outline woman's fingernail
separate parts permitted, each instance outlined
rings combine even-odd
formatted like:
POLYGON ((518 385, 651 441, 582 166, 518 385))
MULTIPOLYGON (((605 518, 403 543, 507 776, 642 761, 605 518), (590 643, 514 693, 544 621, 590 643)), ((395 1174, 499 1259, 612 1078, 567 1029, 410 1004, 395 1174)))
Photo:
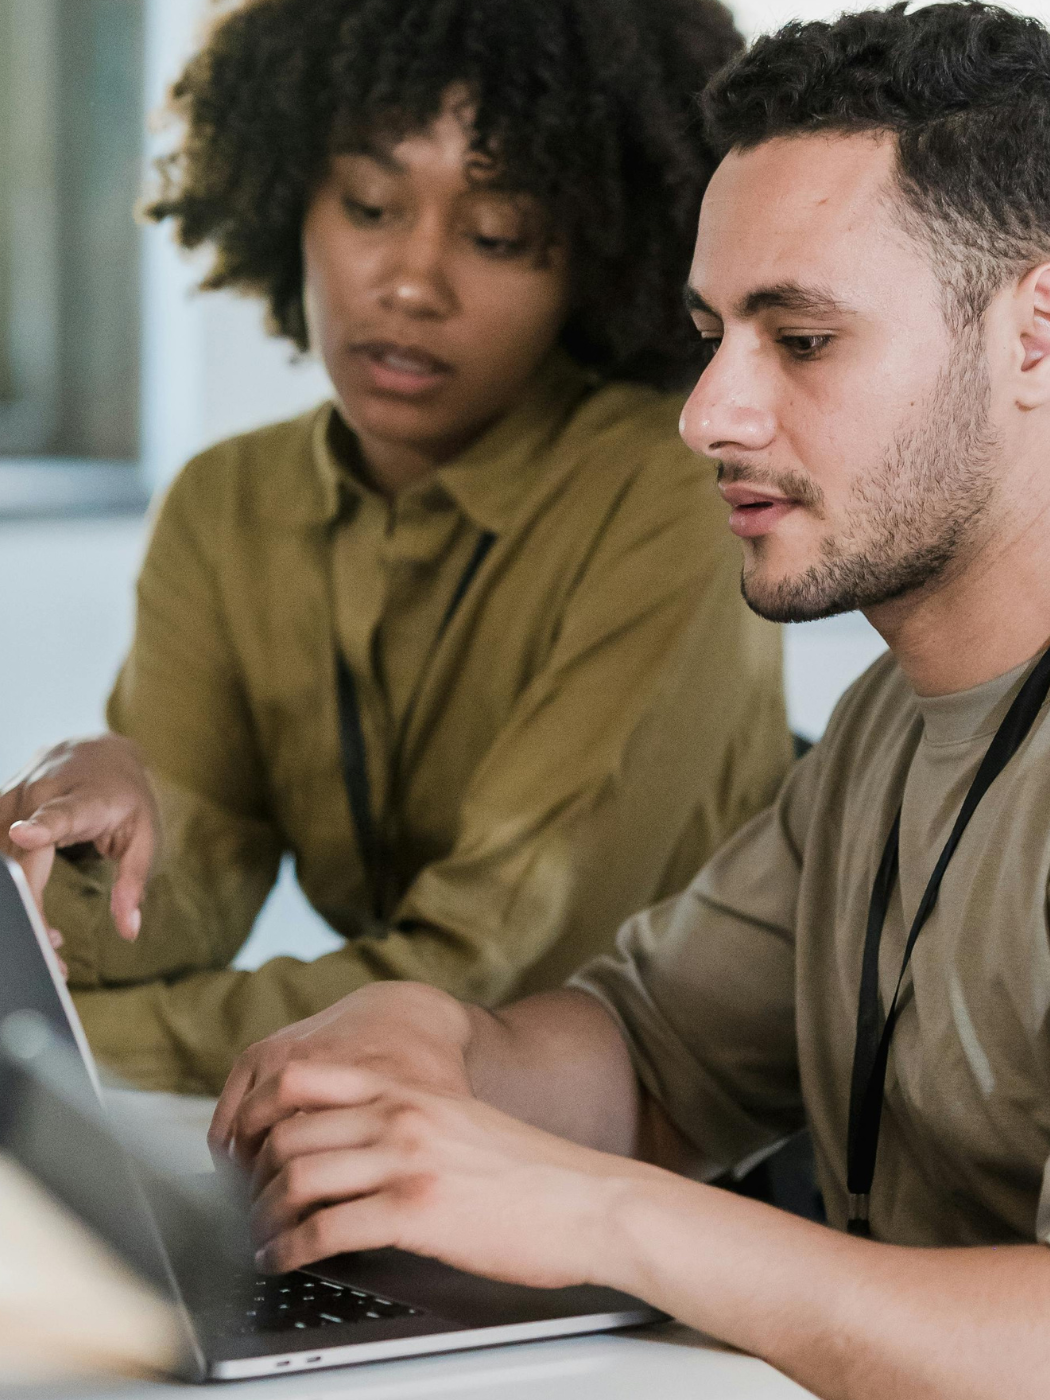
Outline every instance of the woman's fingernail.
POLYGON ((267 1248, 264 1246, 257 1251, 254 1257, 256 1266, 261 1269, 266 1269, 268 1260, 267 1257, 267 1248))
POLYGON ((57 929, 49 928, 48 933, 51 945, 56 950, 63 946, 64 940, 62 935, 57 929))
POLYGON ((141 910, 136 908, 128 915, 128 926, 132 938, 137 938, 141 930, 142 920, 141 910))

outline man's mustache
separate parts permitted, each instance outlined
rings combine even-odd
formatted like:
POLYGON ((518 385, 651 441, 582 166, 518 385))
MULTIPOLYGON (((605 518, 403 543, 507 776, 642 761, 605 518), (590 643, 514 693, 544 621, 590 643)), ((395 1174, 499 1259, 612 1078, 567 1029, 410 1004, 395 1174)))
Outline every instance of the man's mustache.
POLYGON ((824 494, 821 488, 800 472, 778 472, 759 468, 751 464, 722 460, 717 465, 717 478, 720 484, 745 484, 760 489, 767 489, 800 505, 812 509, 817 515, 822 515, 824 510, 824 494))

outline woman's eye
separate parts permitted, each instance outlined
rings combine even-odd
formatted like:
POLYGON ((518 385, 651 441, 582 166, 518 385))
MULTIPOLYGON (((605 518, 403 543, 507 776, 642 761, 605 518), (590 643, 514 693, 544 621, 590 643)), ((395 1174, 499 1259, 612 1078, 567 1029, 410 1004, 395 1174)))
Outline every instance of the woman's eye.
POLYGON ((482 252, 494 257, 512 258, 520 255, 526 248, 526 240, 519 238, 504 238, 480 234, 474 234, 473 240, 476 247, 482 252))
POLYGON ((367 226, 376 224, 382 219, 384 211, 381 207, 360 202, 345 196, 342 201, 345 210, 354 222, 367 226))
POLYGON ((817 358, 827 347, 833 338, 830 334, 810 334, 806 335, 783 335, 778 339, 796 359, 809 360, 817 358))

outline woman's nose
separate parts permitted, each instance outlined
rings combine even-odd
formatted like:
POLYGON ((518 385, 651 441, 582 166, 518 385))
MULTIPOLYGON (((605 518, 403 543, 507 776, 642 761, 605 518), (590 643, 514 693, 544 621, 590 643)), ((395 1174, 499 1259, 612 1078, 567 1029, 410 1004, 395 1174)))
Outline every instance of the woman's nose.
POLYGON ((445 241, 433 230, 420 227, 398 239, 384 269, 381 301, 389 308, 414 317, 441 317, 449 315, 456 307, 456 295, 447 264, 448 253, 445 241))

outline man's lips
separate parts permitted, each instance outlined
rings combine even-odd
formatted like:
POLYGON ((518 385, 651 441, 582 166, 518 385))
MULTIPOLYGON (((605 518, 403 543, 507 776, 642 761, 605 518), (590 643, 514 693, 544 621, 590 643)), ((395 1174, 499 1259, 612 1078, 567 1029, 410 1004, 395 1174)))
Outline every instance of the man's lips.
POLYGON ((719 490, 725 500, 733 507, 728 523, 732 532, 743 538, 752 538, 769 533, 789 512, 798 506, 799 502, 773 492, 765 491, 739 483, 719 483, 719 490))
POLYGON ((454 372, 453 366, 420 347, 406 345, 390 341, 377 340, 358 343, 352 347, 352 354, 363 361, 372 389, 401 396, 412 396, 428 393, 447 380, 454 372))

